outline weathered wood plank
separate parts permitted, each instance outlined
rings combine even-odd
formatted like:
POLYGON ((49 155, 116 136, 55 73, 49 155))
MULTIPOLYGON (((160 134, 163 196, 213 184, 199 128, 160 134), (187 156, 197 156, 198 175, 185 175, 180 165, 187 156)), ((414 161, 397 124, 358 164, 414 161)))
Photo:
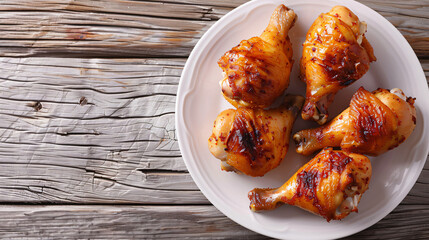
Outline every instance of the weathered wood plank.
POLYGON ((157 1, 145 0, 141 1, 123 0, 99 0, 95 1, 79 0, 67 1, 45 0, 25 0, 18 3, 12 0, 4 0, 0 7, 0 11, 67 11, 86 12, 115 13, 129 15, 134 15, 169 18, 174 19, 192 19, 197 20, 201 19, 206 20, 219 19, 219 14, 223 15, 233 8, 248 1, 242 0, 227 1, 223 0, 213 1, 207 5, 198 1, 157 1))
MULTIPOLYGON (((42 155, 53 157, 51 150, 56 143, 64 147, 64 153, 58 152, 64 157, 78 158, 87 157, 96 159, 123 158, 137 159, 145 163, 140 168, 145 169, 146 160, 158 156, 162 159, 167 155, 171 162, 170 166, 153 162, 149 169, 165 169, 182 171, 186 169, 179 157, 180 153, 175 137, 174 118, 175 95, 184 60, 178 59, 159 60, 131 59, 106 60, 102 59, 78 59, 44 58, 18 59, 4 58, 0 60, 0 79, 1 83, 0 110, 2 117, 0 124, 0 141, 10 147, 3 149, 7 155, 16 150, 13 143, 43 144, 47 147, 42 155), (101 146, 108 152, 100 155, 95 149, 101 146), (113 156, 108 157, 107 153, 113 156)), ((29 147, 21 149, 25 152, 35 150, 29 147)))
POLYGON ((1 202, 80 202, 91 203, 108 202, 169 203, 207 203, 187 172, 181 157, 174 131, 174 107, 178 81, 184 63, 183 59, 84 59, 38 58, 22 59, 1 58, 0 63, 0 125, 0 188, 1 202))
MULTIPOLYGON (((51 0, 22 1, 4 0, 0 7, 1 36, 0 41, 0 56, 44 56, 48 55, 93 57, 98 56, 109 57, 113 56, 140 57, 187 57, 198 40, 214 22, 235 7, 247 1, 243 0, 229 1, 224 0, 212 1, 208 4, 197 1, 129 1, 118 0, 88 1, 66 1, 62 2, 51 0)), ((427 43, 429 38, 429 19, 428 14, 429 4, 423 6, 421 1, 368 1, 362 0, 361 2, 371 7, 380 13, 396 26, 406 38, 416 52, 419 57, 429 56, 429 47, 427 43)))
POLYGON ((48 0, 37 1, 23 1, 19 3, 12 1, 3 1, 0 7, 0 19, 2 23, 0 45, 0 56, 25 56, 51 54, 67 54, 91 56, 187 56, 197 41, 213 22, 231 10, 245 1, 219 1, 208 5, 192 2, 185 4, 178 2, 132 1, 113 0, 107 1, 69 1, 63 2, 48 0))
POLYGON ((197 238, 232 238, 261 239, 260 235, 241 227, 224 216, 212 206, 61 206, 0 206, 0 213, 6 217, 0 220, 0 232, 3 238, 24 238, 28 239, 46 237, 52 239, 58 238, 89 239, 155 239, 163 239, 170 238, 174 239, 197 238))
MULTIPOLYGON (((168 238, 177 239, 197 238, 202 239, 265 239, 267 238, 242 227, 230 220, 212 206, 114 206, 110 205, 100 206, 53 205, 49 206, 20 206, 0 206, 0 232, 3 238, 14 238, 37 239, 43 238, 104 239, 146 239, 151 238, 164 239, 168 238)), ((373 226, 361 232, 344 239, 404 239, 412 233, 415 239, 429 239, 429 229, 426 224, 429 216, 429 211, 426 205, 401 205, 385 218, 373 226)))

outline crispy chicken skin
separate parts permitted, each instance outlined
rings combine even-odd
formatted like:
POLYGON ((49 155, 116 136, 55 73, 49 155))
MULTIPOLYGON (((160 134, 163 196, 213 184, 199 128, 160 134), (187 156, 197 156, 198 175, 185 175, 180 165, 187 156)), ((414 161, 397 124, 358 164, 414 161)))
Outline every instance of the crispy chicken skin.
POLYGON ((256 188, 249 192, 248 196, 250 200, 250 209, 254 211, 267 210, 271 210, 276 208, 281 205, 286 204, 297 206, 325 218, 328 222, 333 219, 338 220, 343 219, 352 212, 358 212, 357 206, 363 194, 368 188, 372 172, 371 164, 369 159, 363 155, 332 150, 332 148, 328 148, 323 150, 311 160, 297 171, 285 184, 276 189, 262 189, 256 188))
POLYGON ((289 30, 293 25, 296 19, 295 13, 283 5, 279 5, 275 10, 266 29, 260 36, 241 41, 240 44, 228 51, 219 59, 218 64, 223 69, 224 77, 220 82, 223 95, 234 107, 260 107, 264 108, 268 107, 280 96, 281 96, 289 84, 289 78, 293 62, 292 59, 292 49, 288 34, 289 30))
POLYGON ((308 155, 319 149, 326 147, 340 147, 347 151, 376 156, 396 147, 407 139, 414 130, 416 123, 416 111, 414 105, 414 98, 409 97, 407 98, 401 90, 396 88, 390 91, 385 89, 378 89, 372 93, 366 91, 362 86, 353 96, 349 107, 327 124, 318 128, 303 130, 296 133, 293 137, 296 144, 296 151, 301 154, 308 155))
POLYGON ((214 123, 213 132, 208 141, 209 149, 212 154, 217 158, 221 160, 221 166, 222 170, 233 171, 251 176, 262 176, 272 169, 278 166, 285 157, 288 149, 291 130, 296 117, 300 110, 304 101, 303 96, 294 96, 288 95, 281 106, 277 108, 268 110, 247 108, 229 109, 220 113, 214 123))
POLYGON ((306 100, 301 115, 304 120, 312 120, 317 122, 322 125, 328 120, 328 107, 332 102, 336 93, 341 89, 346 87, 362 77, 368 71, 370 63, 376 60, 371 46, 363 34, 366 32, 366 23, 359 21, 358 17, 346 7, 340 6, 334 6, 329 13, 321 14, 312 25, 307 33, 303 49, 302 57, 300 62, 301 78, 307 84, 306 93, 306 100))

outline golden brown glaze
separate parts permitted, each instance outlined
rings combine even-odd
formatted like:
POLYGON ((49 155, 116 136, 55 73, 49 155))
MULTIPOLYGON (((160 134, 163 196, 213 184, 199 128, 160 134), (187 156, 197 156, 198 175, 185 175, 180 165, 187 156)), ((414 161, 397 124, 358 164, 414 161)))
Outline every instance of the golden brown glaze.
POLYGON ((353 126, 344 137, 341 143, 341 147, 346 150, 353 152, 361 152, 363 151, 373 153, 377 153, 384 149, 385 147, 394 145, 399 140, 391 137, 396 135, 398 121, 395 115, 391 109, 380 101, 375 95, 365 90, 361 89, 353 95, 350 103, 349 118, 349 125, 353 126))
POLYGON ((262 176, 272 169, 278 166, 285 156, 288 149, 291 130, 296 117, 302 106, 304 98, 300 96, 287 96, 281 106, 274 109, 266 110, 258 108, 254 109, 250 108, 238 108, 237 110, 229 109, 220 113, 214 123, 213 132, 208 141, 210 151, 213 155, 221 160, 221 166, 223 170, 230 171, 234 171, 252 176, 262 176))
POLYGON ((301 72, 301 79, 306 82, 307 87, 306 92, 306 101, 303 108, 302 115, 303 119, 316 121, 320 124, 324 124, 328 118, 328 107, 332 102, 336 93, 341 89, 351 84, 362 77, 368 71, 370 62, 376 60, 371 46, 364 35, 366 28, 366 24, 359 21, 358 17, 351 12, 348 8, 341 6, 336 6, 329 12, 318 17, 310 28, 307 34, 305 43, 303 45, 303 54, 300 62, 301 72))
POLYGON ((251 210, 255 211, 266 210, 272 210, 283 204, 294 205, 323 217, 328 221, 342 219, 354 211, 357 212, 357 207, 362 195, 368 188, 372 172, 370 160, 363 155, 332 150, 332 148, 328 148, 323 150, 311 160, 297 171, 285 184, 276 189, 260 189, 256 188, 249 192, 250 206, 251 210))
POLYGON ((347 151, 376 156, 396 147, 408 138, 414 129, 416 124, 416 112, 414 106, 414 99, 404 95, 400 89, 395 89, 391 91, 384 89, 379 89, 371 93, 361 87, 353 96, 349 107, 327 124, 318 128, 303 130, 293 135, 296 146, 296 151, 301 154, 308 155, 319 149, 326 147, 340 147, 347 151))
POLYGON ((295 22, 296 16, 294 12, 283 5, 281 5, 276 8, 271 18, 268 26, 260 36, 241 41, 240 44, 228 51, 219 59, 218 64, 222 69, 225 76, 220 83, 224 97, 232 104, 236 107, 268 107, 282 94, 289 84, 289 78, 293 62, 292 59, 292 50, 290 41, 288 37, 288 32, 295 22))

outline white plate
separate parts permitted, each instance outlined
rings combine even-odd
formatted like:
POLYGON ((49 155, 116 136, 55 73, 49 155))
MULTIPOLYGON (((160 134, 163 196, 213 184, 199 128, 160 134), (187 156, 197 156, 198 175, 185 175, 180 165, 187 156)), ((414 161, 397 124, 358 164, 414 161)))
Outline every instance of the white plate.
MULTIPOLYGON (((214 206, 231 219, 249 229, 271 237, 289 239, 326 239, 343 237, 360 231, 378 222, 396 207, 408 193, 416 181, 423 167, 428 154, 429 93, 425 77, 419 62, 412 49, 396 28, 380 15, 362 4, 352 1, 332 0, 328 1, 310 0, 262 0, 248 2, 229 13, 212 26, 196 45, 187 62, 180 81, 176 105, 176 126, 180 149, 187 167, 197 185, 214 206), (262 177, 256 178, 220 171, 220 161, 212 156, 208 149, 207 140, 211 134, 213 121, 221 111, 232 106, 223 99, 218 83, 221 78, 221 71, 216 62, 224 53, 242 40, 258 35, 264 30, 273 11, 280 4, 285 4, 297 13, 298 19, 290 34, 293 43, 295 64, 291 77, 291 82, 287 92, 305 94, 305 86, 297 77, 298 64, 305 35, 310 26, 320 13, 329 11, 334 5, 344 5, 351 9, 360 19, 368 23, 367 37, 374 49, 377 61, 371 64, 369 72, 361 79, 339 93, 330 109, 331 118, 348 106, 352 94, 362 85, 371 92, 377 88, 401 88, 409 96, 416 97, 417 125, 412 135, 399 147, 373 159, 373 175, 369 190, 364 194, 359 206, 359 213, 353 213, 343 220, 327 222, 322 218, 292 206, 283 206, 273 211, 254 213, 249 210, 248 191, 256 187, 279 187, 302 165, 310 159, 295 153, 293 142, 285 159, 280 166, 262 177)), ((316 124, 304 121, 299 117, 294 127, 293 133, 302 129, 316 126, 316 124)))

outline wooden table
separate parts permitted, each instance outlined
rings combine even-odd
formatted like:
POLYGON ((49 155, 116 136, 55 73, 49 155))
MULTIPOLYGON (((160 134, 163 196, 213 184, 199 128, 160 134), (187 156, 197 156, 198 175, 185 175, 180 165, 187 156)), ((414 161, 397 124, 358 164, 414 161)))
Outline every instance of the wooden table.
MULTIPOLYGON (((0 236, 4 238, 163 238, 233 238, 260 239, 265 237, 244 228, 230 220, 213 207, 194 184, 182 160, 175 133, 174 116, 175 100, 179 78, 187 57, 198 40, 213 23, 245 0, 219 0, 215 1, 177 0, 164 1, 146 0, 76 0, 72 1, 44 0, 1 0, 0 5, 0 195, 0 236)), ((406 239, 429 239, 429 164, 427 163, 415 186, 401 204, 391 213, 377 224, 348 239, 406 239)), ((428 77, 429 73, 429 0, 361 0, 361 2, 379 12, 398 28, 414 49, 428 77)))

